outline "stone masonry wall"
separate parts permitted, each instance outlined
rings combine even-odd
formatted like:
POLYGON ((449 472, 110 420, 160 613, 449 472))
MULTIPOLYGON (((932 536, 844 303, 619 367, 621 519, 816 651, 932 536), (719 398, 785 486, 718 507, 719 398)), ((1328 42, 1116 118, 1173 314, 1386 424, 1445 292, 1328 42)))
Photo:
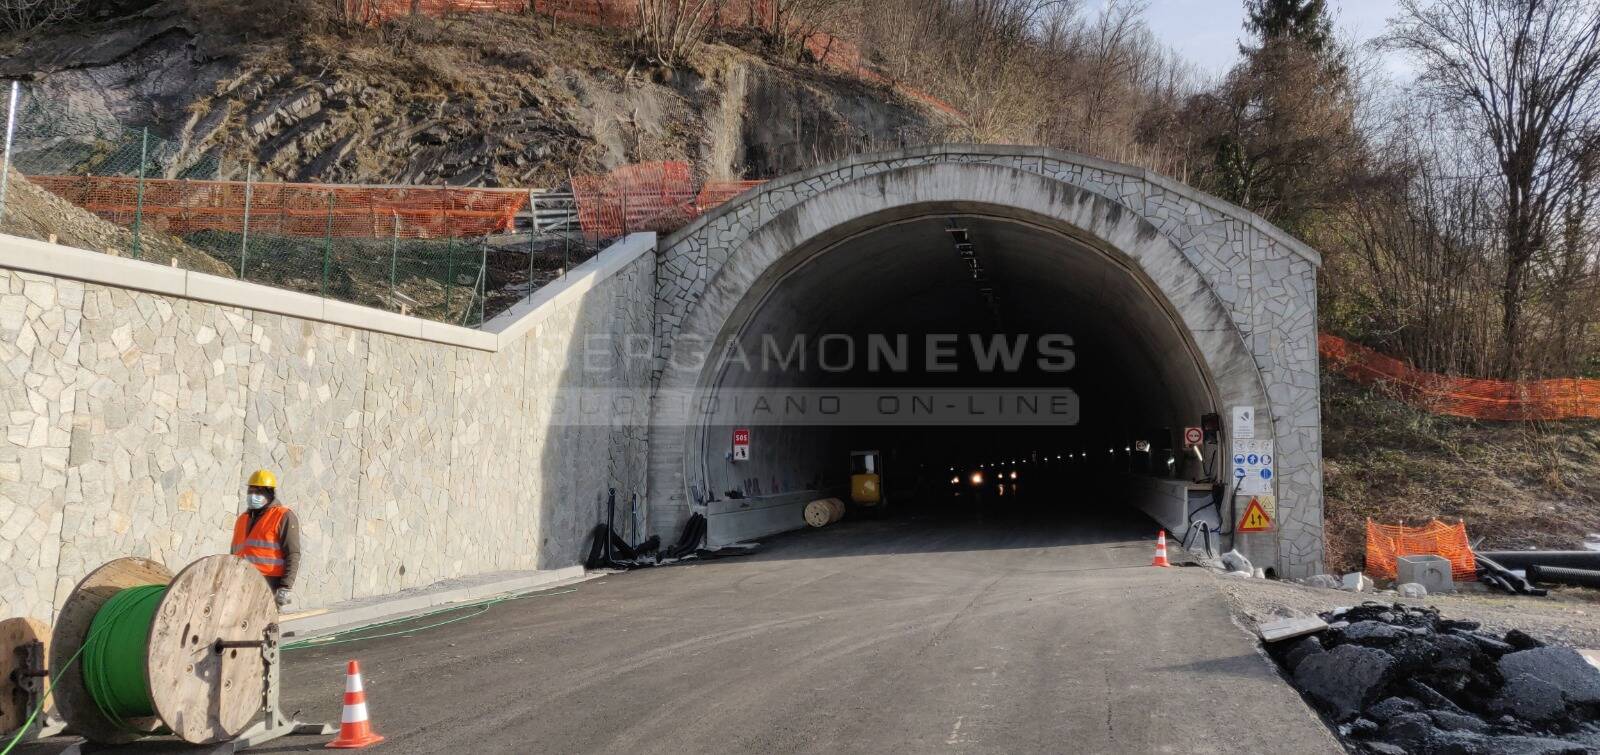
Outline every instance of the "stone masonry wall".
MULTIPOLYGON (((949 145, 853 158, 770 183, 741 201, 729 203, 661 243, 657 281, 657 382, 671 359, 674 339, 720 273, 748 252, 747 241, 786 211, 836 188, 861 182, 886 180, 893 172, 919 166, 965 164, 1000 166, 1042 176, 1111 201, 1146 221, 1180 251, 1209 294, 1222 304, 1250 353, 1271 403, 1259 415, 1271 423, 1257 432, 1276 441, 1280 522, 1276 545, 1284 576, 1306 576, 1321 569, 1323 541, 1320 411, 1316 333, 1316 254, 1251 214, 1171 180, 1137 169, 1049 149, 1005 146, 949 145)), ((664 532, 682 512, 682 491, 666 490, 652 478, 653 515, 664 532)), ((653 455, 681 456, 677 437, 653 437, 653 455)))
POLYGON ((643 421, 621 416, 611 426, 546 427, 548 405, 560 391, 590 380, 648 396, 649 360, 634 360, 593 378, 574 364, 584 339, 631 327, 648 334, 654 281, 654 255, 645 253, 576 298, 562 301, 529 332, 491 352, 304 319, 0 268, 0 600, 0 615, 53 619, 54 609, 86 572, 113 558, 134 555, 154 558, 177 570, 199 556, 225 552, 248 473, 261 466, 278 472, 281 498, 296 510, 302 524, 304 560, 296 590, 296 610, 490 571, 562 567, 577 563, 608 487, 618 487, 620 502, 644 490, 643 421))

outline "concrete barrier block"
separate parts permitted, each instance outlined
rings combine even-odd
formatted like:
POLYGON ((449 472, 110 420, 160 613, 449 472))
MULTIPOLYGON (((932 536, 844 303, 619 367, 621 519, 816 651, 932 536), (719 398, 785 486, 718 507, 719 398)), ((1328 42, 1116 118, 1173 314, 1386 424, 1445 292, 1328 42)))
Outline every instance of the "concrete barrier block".
POLYGON ((1429 593, 1435 593, 1454 590, 1450 560, 1436 555, 1398 556, 1397 563, 1397 584, 1413 583, 1422 585, 1429 593))

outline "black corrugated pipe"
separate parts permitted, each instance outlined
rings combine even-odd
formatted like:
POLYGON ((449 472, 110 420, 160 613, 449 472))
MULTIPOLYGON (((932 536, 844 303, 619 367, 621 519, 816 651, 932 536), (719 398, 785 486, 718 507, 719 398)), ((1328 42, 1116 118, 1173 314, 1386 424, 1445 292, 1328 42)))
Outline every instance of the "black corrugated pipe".
POLYGON ((1508 569, 1526 569, 1535 564, 1548 566, 1594 570, 1600 570, 1600 551, 1475 551, 1478 556, 1487 557, 1508 569))
POLYGON ((1551 583, 1596 588, 1600 588, 1600 570, 1594 570, 1547 566, 1536 564, 1527 568, 1528 579, 1538 582, 1551 583))

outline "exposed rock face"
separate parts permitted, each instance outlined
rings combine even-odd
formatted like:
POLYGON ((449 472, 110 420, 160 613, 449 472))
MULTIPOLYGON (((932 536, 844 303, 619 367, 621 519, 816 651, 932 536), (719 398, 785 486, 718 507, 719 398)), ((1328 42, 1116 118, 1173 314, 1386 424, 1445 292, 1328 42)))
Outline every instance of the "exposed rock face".
POLYGON ((31 79, 30 95, 48 106, 51 121, 68 114, 76 127, 103 130, 149 126, 159 142, 153 159, 167 177, 241 177, 248 162, 258 177, 295 181, 553 187, 565 185, 569 173, 600 172, 629 162, 688 159, 711 179, 763 178, 851 153, 917 139, 931 128, 929 115, 890 93, 803 68, 783 69, 731 48, 717 47, 701 61, 701 74, 683 68, 663 82, 635 70, 619 36, 579 26, 558 29, 526 16, 464 15, 443 23, 424 17, 343 38, 292 35, 256 41, 193 16, 186 0, 164 0, 133 16, 104 21, 31 43, 16 55, 0 57, 0 75, 31 79))

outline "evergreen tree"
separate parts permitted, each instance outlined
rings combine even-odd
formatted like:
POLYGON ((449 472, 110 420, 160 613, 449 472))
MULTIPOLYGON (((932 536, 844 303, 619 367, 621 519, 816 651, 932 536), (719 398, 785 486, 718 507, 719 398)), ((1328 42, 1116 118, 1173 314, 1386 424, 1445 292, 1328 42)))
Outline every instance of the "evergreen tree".
POLYGON ((1245 0, 1246 15, 1245 28, 1259 38, 1264 45, 1277 38, 1293 39, 1319 54, 1329 51, 1333 42, 1331 18, 1327 10, 1326 0, 1245 0))

